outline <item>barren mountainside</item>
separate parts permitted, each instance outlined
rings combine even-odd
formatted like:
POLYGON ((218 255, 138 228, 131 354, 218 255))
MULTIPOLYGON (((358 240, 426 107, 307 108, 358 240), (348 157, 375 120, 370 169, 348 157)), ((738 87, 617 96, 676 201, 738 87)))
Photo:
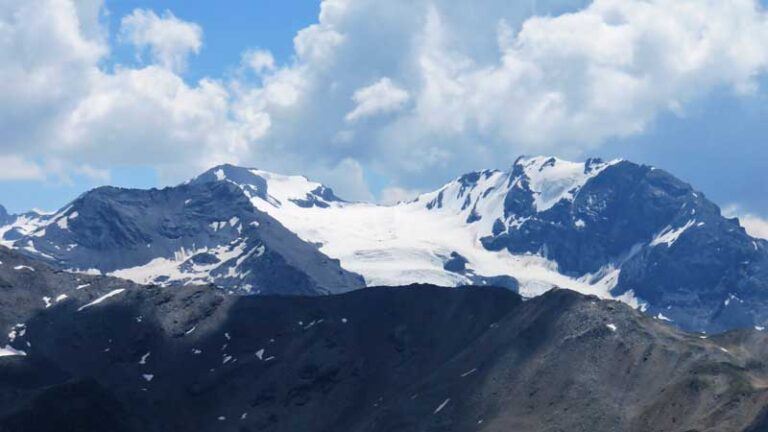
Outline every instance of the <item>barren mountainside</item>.
POLYGON ((527 301, 508 289, 486 287, 444 288, 425 285, 365 289, 334 296, 232 296, 212 286, 144 287, 102 277, 85 280, 2 249, 0 271, 0 288, 4 293, 31 292, 67 297, 48 304, 40 300, 3 317, 4 323, 25 320, 12 328, 0 361, 0 431, 54 431, 73 430, 150 431, 182 430, 217 431, 617 431, 759 431, 768 427, 765 351, 766 333, 752 330, 711 337, 685 333, 620 303, 565 290, 554 290, 527 301))

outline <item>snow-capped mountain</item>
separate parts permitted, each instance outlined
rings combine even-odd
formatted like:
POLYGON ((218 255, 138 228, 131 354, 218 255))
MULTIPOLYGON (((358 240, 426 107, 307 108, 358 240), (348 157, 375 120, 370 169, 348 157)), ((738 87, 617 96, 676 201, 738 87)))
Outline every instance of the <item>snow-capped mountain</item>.
POLYGON ((227 182, 202 182, 149 191, 102 187, 86 193, 53 215, 21 215, 5 228, 5 241, 19 249, 47 259, 70 271, 109 274, 138 282, 168 285, 213 283, 234 292, 249 293, 312 294, 340 292, 363 286, 362 278, 340 268, 337 261, 321 254, 316 247, 301 240, 272 218, 254 208, 238 188, 227 182))
POLYGON ((504 285, 530 298, 557 286, 607 298, 618 298, 653 315, 689 329, 710 330, 766 324, 768 314, 768 242, 749 237, 736 220, 723 218, 718 207, 687 185, 664 171, 622 160, 571 162, 549 157, 519 158, 509 171, 490 170, 470 173, 410 202, 389 206, 344 201, 323 185, 299 176, 288 176, 228 165, 216 167, 178 187, 147 191, 104 188, 91 191, 54 215, 8 217, 14 221, 2 228, 5 244, 48 258, 67 268, 93 269, 143 283, 182 284, 210 282, 243 292, 266 292, 300 293, 341 291, 361 287, 360 274, 368 285, 403 285, 415 282, 452 286, 474 283, 504 285))

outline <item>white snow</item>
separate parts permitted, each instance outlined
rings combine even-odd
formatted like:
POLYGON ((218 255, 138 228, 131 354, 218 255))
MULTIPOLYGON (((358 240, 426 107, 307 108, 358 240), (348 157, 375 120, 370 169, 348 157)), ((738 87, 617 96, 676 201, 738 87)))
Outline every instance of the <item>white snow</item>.
POLYGON ((143 365, 145 365, 147 361, 147 360, 151 354, 151 352, 146 352, 141 358, 138 364, 143 365))
MULTIPOLYGON (((467 258, 469 271, 481 276, 508 275, 519 279, 523 296, 535 296, 557 286, 612 299, 609 292, 618 279, 618 270, 593 275, 578 280, 562 275, 555 263, 537 254, 512 255, 505 251, 492 253, 482 246, 480 239, 490 234, 495 220, 504 217, 504 199, 511 186, 511 173, 496 171, 482 171, 476 183, 467 187, 457 180, 436 191, 424 194, 413 201, 387 206, 365 203, 330 202, 328 208, 297 206, 292 199, 305 199, 307 194, 321 186, 300 176, 286 176, 258 170, 249 171, 267 181, 267 196, 263 198, 253 194, 253 185, 239 184, 256 208, 271 215, 304 240, 319 245, 323 253, 339 260, 345 269, 363 275, 367 285, 404 285, 415 281, 446 286, 455 286, 470 283, 469 277, 444 270, 443 265, 453 251, 467 258), (466 221, 473 210, 483 218, 472 223, 466 221), (441 194, 442 207, 427 204, 436 204, 441 194)), ((536 209, 543 212, 561 200, 572 200, 587 181, 617 161, 593 165, 589 173, 585 173, 587 165, 555 159, 554 164, 548 164, 549 158, 538 157, 519 161, 536 194, 536 209)), ((152 272, 146 267, 131 274, 122 271, 114 275, 145 283, 146 275, 170 275, 172 280, 184 279, 173 269, 178 262, 152 272)), ((511 218, 506 223, 520 227, 528 220, 511 218)), ((622 299, 637 304, 634 298, 627 295, 622 299)))
POLYGON ((50 222, 50 215, 31 212, 31 213, 18 216, 15 221, 10 224, 0 227, 0 245, 8 247, 14 247, 14 241, 3 240, 7 232, 15 230, 23 236, 27 236, 42 230, 44 231, 44 227, 50 222))
POLYGON ((617 328, 617 326, 611 323, 609 324, 608 324, 605 326, 613 332, 616 332, 617 328))
POLYGON ((597 175, 603 170, 617 161, 595 165, 589 173, 585 173, 585 164, 561 160, 556 158, 544 157, 536 157, 520 161, 528 180, 530 189, 534 192, 534 206, 538 212, 546 211, 562 200, 572 200, 587 181, 597 175))
POLYGON ((205 284, 214 282, 209 273, 222 266, 227 266, 227 277, 236 277, 240 275, 238 269, 243 260, 256 251, 257 247, 247 252, 245 241, 240 240, 232 244, 222 245, 215 248, 201 248, 190 250, 182 248, 174 253, 173 257, 158 257, 143 265, 135 267, 118 270, 109 275, 144 284, 158 283, 154 279, 165 275, 168 279, 158 284, 167 286, 175 282, 182 282, 186 284, 205 284), (188 259, 200 253, 208 253, 217 257, 219 262, 212 264, 192 264, 190 270, 184 271, 181 267, 188 259))
POLYGON ((125 289, 120 288, 122 289, 117 289, 110 292, 85 305, 81 306, 77 311, 81 311, 87 308, 101 303, 109 298, 119 294, 125 291, 125 289))
POLYGON ((656 319, 657 319, 665 321, 672 322, 672 320, 664 315, 663 315, 660 311, 656 317, 656 319))
POLYGON ((447 398, 437 407, 433 413, 433 414, 437 414, 438 413, 450 402, 450 398, 447 398))
POLYGON ((686 224, 681 227, 673 229, 671 226, 668 226, 663 230, 651 241, 650 246, 656 246, 664 244, 668 247, 672 246, 686 230, 695 225, 696 221, 694 220, 689 220, 686 224))
POLYGON ((69 219, 66 217, 60 217, 55 221, 58 227, 63 230, 68 230, 68 223, 69 219))
POLYGON ((4 348, 0 348, 0 357, 13 356, 26 356, 26 352, 19 350, 18 350, 14 348, 9 345, 5 345, 5 347, 4 348))
POLYGON ((154 376, 153 374, 143 374, 142 377, 148 382, 153 381, 151 380, 155 377, 154 376))
MULTIPOLYGON (((476 180, 471 185, 455 179, 436 191, 421 195, 415 200, 388 206, 365 203, 329 202, 327 207, 301 207, 292 200, 302 199, 322 185, 300 176, 280 175, 258 170, 250 170, 251 174, 261 177, 267 184, 266 197, 254 193, 256 184, 237 184, 221 169, 214 170, 215 178, 236 184, 248 195, 254 207, 269 214, 304 240, 319 245, 321 252, 340 261, 343 268, 362 275, 367 285, 402 285, 417 282, 454 286, 470 283, 472 275, 489 277, 507 275, 519 280, 521 294, 527 297, 539 295, 555 287, 567 288, 605 298, 613 298, 609 291, 617 284, 620 264, 609 264, 595 273, 578 278, 563 275, 555 262, 545 258, 545 252, 514 255, 506 251, 492 252, 482 246, 481 239, 491 234, 494 222, 500 218, 510 230, 521 229, 535 216, 504 215, 504 200, 509 190, 527 184, 534 193, 535 211, 546 211, 559 202, 573 200, 588 181, 617 161, 593 164, 588 173, 586 164, 545 157, 534 157, 517 161, 521 177, 513 177, 513 172, 485 171, 475 174, 476 180), (467 258, 468 275, 449 272, 442 267, 453 251, 467 258)), ((248 273, 239 268, 248 257, 263 255, 267 251, 262 243, 249 249, 243 240, 213 248, 180 249, 170 256, 156 258, 142 265, 115 271, 111 275, 143 284, 205 284, 213 282, 210 274, 215 270, 229 278, 241 278, 248 273), (193 264, 187 260, 198 253, 210 253, 220 261, 213 264, 193 264)), ((218 231, 229 225, 241 230, 243 223, 236 217, 211 223, 211 229, 218 231)), ((26 229, 40 231, 50 222, 31 218, 26 229)), ((643 304, 630 292, 618 299, 637 307, 643 304)), ((588 224, 581 218, 573 222, 578 229, 588 224)), ((667 241, 672 233, 661 233, 659 241, 667 241)), ((68 209, 56 214, 64 215, 68 209)))
POLYGON ((14 327, 13 326, 8 334, 8 338, 10 342, 14 342, 17 336, 18 337, 22 337, 25 335, 26 329, 26 325, 22 323, 17 323, 14 327))
POLYGON ((66 269, 67 272, 73 273, 77 273, 87 275, 99 276, 103 274, 100 270, 94 268, 86 269, 70 268, 72 269, 66 269))
MULTIPOLYGON (((281 176, 260 171, 251 171, 268 180, 268 199, 252 196, 251 201, 256 208, 271 215, 304 240, 319 245, 322 253, 339 260, 345 269, 363 275, 367 285, 402 285, 417 281, 446 286, 455 286, 470 283, 467 276, 446 271, 443 267, 446 258, 454 251, 467 258, 469 269, 477 275, 486 276, 510 275, 521 282, 521 294, 528 296, 537 295, 557 286, 612 299, 609 291, 612 284, 594 277, 588 282, 561 275, 555 262, 534 254, 512 255, 505 251, 497 252, 488 251, 482 245, 480 239, 490 234, 495 220, 503 215, 504 198, 509 188, 510 174, 498 171, 483 171, 474 189, 463 188, 459 181, 454 181, 437 191, 425 194, 414 201, 387 206, 364 203, 330 202, 328 208, 314 207, 304 209, 289 200, 301 196, 320 186, 301 177, 281 176), (483 218, 470 224, 465 221, 474 207, 483 218), (427 203, 436 201, 441 192, 443 207, 428 209, 427 203), (472 204, 466 208, 463 203, 468 198, 472 204)), ((584 165, 558 161, 556 165, 559 184, 569 183, 570 188, 557 195, 567 199, 574 197, 574 190, 599 171, 599 167, 586 176, 584 165)), ((544 176, 551 166, 536 176, 536 185, 545 185, 544 176)), ((608 276, 617 278, 618 272, 608 276)), ((247 191, 248 185, 239 185, 247 191)))
POLYGON ((462 378, 466 377, 476 372, 477 370, 477 368, 474 368, 460 375, 462 378))
POLYGON ((23 265, 18 265, 14 267, 14 270, 19 271, 25 270, 34 272, 35 270, 35 269, 29 266, 23 265))
POLYGON ((754 326, 755 330, 760 331, 764 331, 765 329, 765 327, 761 326, 754 326))
POLYGON ((55 298, 55 302, 57 303, 62 301, 68 298, 67 294, 60 294, 55 298))
POLYGON ((265 349, 261 348, 263 349, 259 349, 255 354, 256 356, 259 360, 263 360, 263 356, 265 352, 265 349))
POLYGON ((739 303, 743 303, 743 300, 733 294, 729 294, 727 298, 724 301, 724 306, 728 306, 732 301, 738 301, 739 303))
POLYGON ((42 300, 45 308, 49 308, 52 305, 51 300, 52 300, 51 297, 45 296, 41 298, 43 299, 42 300))

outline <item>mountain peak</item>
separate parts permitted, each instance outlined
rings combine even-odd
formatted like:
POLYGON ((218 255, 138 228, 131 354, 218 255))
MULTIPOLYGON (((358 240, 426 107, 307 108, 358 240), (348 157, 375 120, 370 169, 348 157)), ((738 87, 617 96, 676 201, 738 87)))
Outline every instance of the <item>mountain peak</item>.
POLYGON ((219 181, 227 181, 241 188, 247 197, 252 200, 261 200, 276 208, 290 202, 300 207, 327 207, 332 202, 343 202, 331 189, 322 184, 311 180, 304 176, 279 174, 254 168, 248 168, 227 164, 223 164, 212 168, 186 183, 195 184, 219 181))
POLYGON ((511 182, 528 188, 534 195, 534 208, 539 212, 546 211, 562 200, 567 199, 572 200, 576 193, 592 178, 598 175, 605 169, 622 161, 616 160, 606 162, 596 158, 589 159, 584 162, 573 162, 549 156, 538 156, 536 157, 522 157, 517 159, 513 166, 511 182))

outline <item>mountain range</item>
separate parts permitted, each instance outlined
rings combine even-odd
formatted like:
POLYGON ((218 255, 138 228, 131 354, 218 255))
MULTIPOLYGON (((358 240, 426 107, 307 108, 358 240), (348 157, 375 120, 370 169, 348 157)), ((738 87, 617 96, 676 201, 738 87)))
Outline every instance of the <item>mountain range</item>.
POLYGON ((74 274, 54 268, 39 260, 0 246, 0 325, 11 329, 0 353, 0 430, 11 432, 113 431, 117 432, 185 430, 208 431, 532 431, 762 431, 768 428, 768 406, 766 350, 768 333, 744 329, 710 337, 684 332, 621 303, 557 288, 526 301, 510 289, 477 286, 452 289, 430 285, 369 288, 332 296, 230 295, 215 285, 143 286, 108 276, 74 274))
POLYGON ((737 328, 764 327, 768 321, 768 241, 750 237, 736 220, 723 217, 719 207, 689 185, 663 170, 622 160, 571 162, 551 157, 519 158, 508 171, 488 170, 469 173, 411 201, 388 206, 342 200, 328 187, 299 176, 287 176, 229 165, 218 166, 178 186, 148 190, 103 187, 89 191, 55 213, 0 214, 0 237, 5 245, 67 271, 115 276, 138 283, 174 287, 209 284, 237 294, 337 294, 369 286, 391 286, 424 283, 444 286, 479 285, 503 286, 531 299, 557 287, 621 301, 653 317, 691 331, 714 332, 737 328))

